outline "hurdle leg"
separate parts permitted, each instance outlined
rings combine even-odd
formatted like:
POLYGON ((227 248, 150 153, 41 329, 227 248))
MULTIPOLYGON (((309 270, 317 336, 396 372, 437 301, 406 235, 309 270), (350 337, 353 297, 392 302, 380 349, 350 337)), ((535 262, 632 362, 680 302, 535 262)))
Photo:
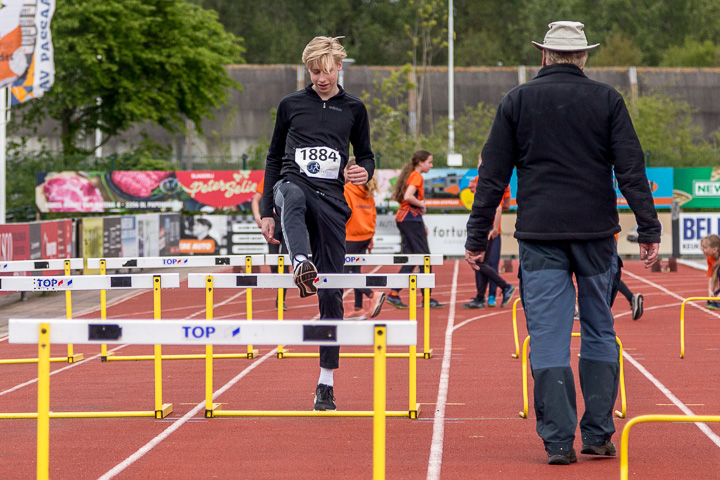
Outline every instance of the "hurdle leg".
MULTIPOLYGON (((409 349, 409 418, 419 418, 419 407, 417 403, 417 346, 411 345, 409 349)), ((417 329, 417 312, 416 308, 417 294, 417 276, 413 275, 409 277, 409 305, 410 321, 414 322, 417 329)))
MULTIPOLYGON (((74 354, 73 344, 67 344, 67 363, 73 363, 82 359, 83 359, 83 354, 74 354)), ((72 299, 70 290, 66 290, 65 294, 66 300, 66 311, 67 319, 70 320, 72 319, 72 299)), ((66 277, 71 275, 70 263, 69 259, 64 262, 64 270, 66 277)))
MULTIPOLYGON (((284 258, 282 254, 278 258, 278 274, 284 273, 284 258)), ((285 351, 283 345, 277 345, 277 353, 276 355, 278 359, 284 358, 285 351)), ((278 309, 277 313, 279 322, 283 320, 284 312, 282 307, 282 303, 278 300, 278 309)), ((283 289, 278 289, 281 291, 283 289)))
POLYGON ((619 385, 621 397, 621 410, 619 411, 616 410, 615 413, 619 418, 626 418, 627 405, 626 404, 626 397, 624 377, 623 356, 623 348, 622 343, 616 335, 616 341, 619 347, 619 385))
MULTIPOLYGON (((103 289, 100 291, 101 301, 101 320, 107 320, 107 291, 103 289)), ((101 344, 101 362, 108 362, 108 356, 112 356, 114 353, 107 354, 107 344, 101 344)), ((107 272, 106 267, 106 260, 101 258, 100 263, 100 275, 106 275, 107 272)))
POLYGON ((514 335, 515 347, 515 353, 511 355, 514 359, 519 357, 519 342, 518 338, 517 319, 517 304, 522 300, 518 297, 513 304, 512 317, 514 335))
MULTIPOLYGON (((252 321, 252 289, 246 289, 247 303, 247 319, 252 321)), ((258 350, 254 349, 252 345, 247 345, 247 358, 250 359, 257 358, 258 354, 258 350)), ((245 256, 246 266, 246 273, 251 275, 252 271, 252 256, 245 256)))
MULTIPOLYGON (((221 404, 215 404, 212 402, 213 388, 213 345, 206 345, 206 384, 205 397, 206 399, 205 418, 212 418, 215 411, 221 409, 221 404)), ((212 274, 206 277, 206 320, 213 320, 214 310, 214 301, 213 278, 212 274)))
POLYGON ((386 432, 386 340, 387 327, 383 325, 375 325, 374 332, 375 343, 374 362, 374 405, 373 428, 373 480, 385 480, 386 432))
POLYGON ((49 398, 50 394, 49 390, 50 376, 50 343, 49 324, 45 323, 39 325, 38 364, 38 400, 37 423, 37 480, 47 480, 49 476, 49 398))
MULTIPOLYGON (((155 418, 159 419, 164 418, 172 412, 172 404, 162 404, 162 350, 161 345, 154 345, 154 364, 155 386, 155 418)), ((153 279, 154 307, 154 320, 161 320, 161 276, 155 275, 153 279)))
MULTIPOLYGON (((432 358, 432 351, 430 348, 430 312, 429 305, 430 291, 426 288, 423 293, 424 295, 424 317, 423 348, 423 358, 428 359, 432 358)), ((430 274, 430 256, 424 256, 424 274, 430 274)))
POLYGON ((527 354, 528 346, 530 339, 528 335, 523 343, 522 354, 522 376, 523 398, 523 410, 518 414, 522 418, 527 418, 528 414, 528 402, 529 404, 528 395, 528 384, 527 376, 528 378, 527 367, 527 354))

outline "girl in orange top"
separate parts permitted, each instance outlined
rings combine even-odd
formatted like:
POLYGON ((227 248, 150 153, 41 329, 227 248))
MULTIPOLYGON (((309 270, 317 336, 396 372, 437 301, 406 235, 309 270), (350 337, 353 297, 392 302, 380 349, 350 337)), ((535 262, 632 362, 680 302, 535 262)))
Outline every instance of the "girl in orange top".
MULTIPOLYGON (((344 187, 344 195, 352 213, 346 224, 346 254, 361 254, 370 253, 373 247, 373 238, 375 233, 377 212, 374 196, 378 189, 376 179, 373 178, 364 185, 357 185, 347 182, 344 187)), ((355 298, 354 311, 344 318, 358 320, 376 317, 380 312, 386 297, 384 292, 376 294, 371 289, 354 289, 355 298), (367 316, 363 308, 363 295, 368 297, 373 302, 367 316)), ((352 273, 360 273, 361 269, 359 265, 344 266, 345 272, 352 273)), ((355 157, 350 157, 346 168, 356 164, 355 157)))
MULTIPOLYGON (((718 259, 720 259, 720 236, 713 234, 705 236, 701 241, 701 249, 707 260, 708 266, 707 276, 709 277, 708 292, 708 297, 717 297, 720 293, 720 287, 718 279, 718 259)), ((707 309, 716 310, 720 309, 720 303, 709 301, 706 304, 707 309)))
MULTIPOLYGON (((421 173, 428 173, 433 165, 433 157, 431 153, 425 150, 419 150, 414 153, 410 163, 406 164, 401 171, 393 192, 392 198, 398 202, 400 206, 395 218, 401 236, 402 254, 430 254, 427 237, 427 231, 421 216, 426 212, 425 203, 424 182, 421 173)), ((399 289, 393 289, 388 297, 387 302, 398 308, 408 308, 399 297, 399 289)), ((415 267, 406 265, 400 268, 399 273, 412 273, 415 267)), ((429 304, 430 308, 441 308, 445 306, 430 298, 429 304)))

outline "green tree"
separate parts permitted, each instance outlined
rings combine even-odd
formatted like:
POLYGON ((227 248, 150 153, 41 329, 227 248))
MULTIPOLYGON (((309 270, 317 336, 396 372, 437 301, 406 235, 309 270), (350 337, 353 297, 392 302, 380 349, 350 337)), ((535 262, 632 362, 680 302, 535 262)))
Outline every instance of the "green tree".
POLYGON ((589 65, 594 67, 597 66, 634 66, 643 65, 642 52, 634 43, 633 39, 621 32, 616 32, 606 38, 596 52, 590 53, 589 65))
POLYGON ((32 128, 48 116, 60 123, 63 155, 90 154, 83 144, 86 134, 99 127, 103 135, 103 143, 139 123, 151 122, 171 131, 183 130, 186 118, 199 125, 203 119, 212 116, 212 111, 227 101, 230 89, 241 89, 240 85, 232 80, 224 67, 228 64, 242 62, 242 50, 238 38, 226 32, 218 20, 216 12, 205 10, 185 0, 65 0, 59 4, 51 25, 54 43, 56 74, 54 87, 43 97, 24 104, 20 109, 23 125, 32 128))
POLYGON ((688 37, 682 46, 670 46, 664 53, 660 65, 666 67, 713 67, 720 66, 720 47, 708 40, 701 42, 693 38, 688 37))
POLYGON ((701 128, 693 124, 691 117, 694 110, 687 102, 663 94, 656 93, 648 95, 644 95, 638 98, 634 110, 631 109, 632 120, 642 146, 645 151, 650 151, 651 166, 672 166, 676 167, 706 165, 714 165, 720 158, 720 151, 707 141, 703 139, 701 128))

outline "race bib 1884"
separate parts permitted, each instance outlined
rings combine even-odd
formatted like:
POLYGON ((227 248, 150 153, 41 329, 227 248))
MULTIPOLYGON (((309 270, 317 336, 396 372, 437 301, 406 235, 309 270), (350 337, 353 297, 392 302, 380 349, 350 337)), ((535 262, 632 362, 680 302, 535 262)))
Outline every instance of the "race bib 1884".
POLYGON ((341 162, 341 158, 338 151, 329 147, 321 146, 316 147, 297 148, 295 151, 295 161, 299 166, 303 173, 310 177, 328 179, 338 179, 341 162))

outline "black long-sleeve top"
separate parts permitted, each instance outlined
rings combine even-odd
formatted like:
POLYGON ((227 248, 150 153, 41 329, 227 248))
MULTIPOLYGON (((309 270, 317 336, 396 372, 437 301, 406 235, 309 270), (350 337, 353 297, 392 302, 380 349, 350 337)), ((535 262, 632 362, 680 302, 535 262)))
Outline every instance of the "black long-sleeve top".
POLYGON ((518 175, 517 200, 518 208, 515 237, 522 240, 589 240, 609 237, 620 231, 613 177, 613 170, 620 190, 635 214, 640 243, 659 243, 661 231, 645 171, 643 152, 621 95, 611 86, 588 79, 579 67, 565 64, 555 64, 542 68, 533 80, 510 91, 500 104, 488 139, 483 149, 478 184, 467 229, 466 250, 484 252, 497 206, 515 167, 518 175))
POLYGON ((367 170, 369 181, 374 174, 375 162, 370 142, 368 114, 364 104, 357 98, 346 93, 341 86, 338 94, 325 101, 309 86, 304 89, 289 95, 282 99, 278 107, 275 126, 266 162, 265 179, 265 188, 260 205, 261 217, 271 217, 273 209, 273 187, 279 179, 304 183, 317 191, 345 202, 344 193, 345 178, 343 173, 349 156, 349 146, 352 145, 357 164, 367 170), (318 172, 327 168, 331 172, 340 169, 335 179, 308 176, 307 172, 318 172), (303 168, 296 160, 296 156, 308 159, 303 168))

